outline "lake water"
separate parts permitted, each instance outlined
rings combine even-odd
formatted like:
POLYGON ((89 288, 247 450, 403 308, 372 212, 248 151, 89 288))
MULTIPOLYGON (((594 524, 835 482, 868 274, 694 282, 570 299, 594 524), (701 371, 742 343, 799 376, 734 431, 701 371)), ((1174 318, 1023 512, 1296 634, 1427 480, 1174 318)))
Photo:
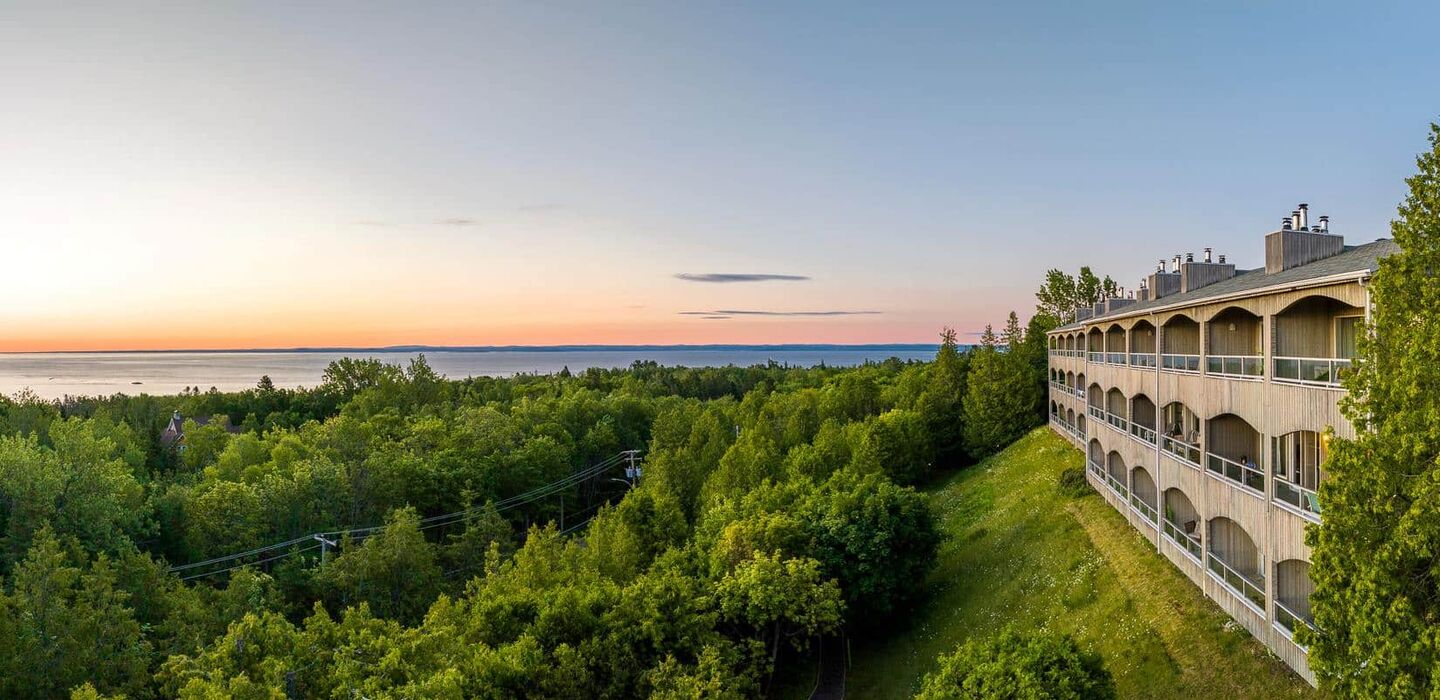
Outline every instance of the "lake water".
MULTIPOLYGON (((175 394, 190 386, 228 391, 254 387, 261 376, 267 374, 278 387, 316 386, 329 362, 342 357, 376 358, 391 364, 405 365, 418 351, 348 350, 342 351, 70 353, 0 353, 0 392, 8 396, 27 387, 43 398, 59 398, 65 395, 175 394)), ((770 360, 800 366, 826 365, 848 366, 895 357, 926 360, 934 358, 935 347, 922 345, 867 346, 590 348, 555 349, 423 350, 428 362, 438 372, 453 379, 475 376, 509 376, 519 373, 553 373, 567 366, 574 372, 592 367, 607 368, 626 367, 638 359, 689 367, 762 364, 770 360)))

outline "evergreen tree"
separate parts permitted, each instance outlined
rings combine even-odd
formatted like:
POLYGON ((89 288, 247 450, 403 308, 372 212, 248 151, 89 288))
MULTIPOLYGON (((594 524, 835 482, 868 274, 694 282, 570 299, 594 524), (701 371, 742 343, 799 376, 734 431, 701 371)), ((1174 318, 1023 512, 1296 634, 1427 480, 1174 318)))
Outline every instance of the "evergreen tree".
POLYGON ((958 466, 964 458, 963 406, 969 362, 968 356, 959 352, 956 331, 946 327, 941 334, 942 343, 930 368, 926 387, 917 403, 917 409, 925 421, 935 461, 939 468, 958 466))
POLYGON ((1431 125, 1430 150, 1417 158, 1418 173, 1407 180, 1410 192, 1391 228, 1400 252, 1381 261, 1370 288, 1374 305, 1367 331, 1359 340, 1359 358, 1344 383, 1350 392, 1340 405, 1357 432, 1355 440, 1332 439, 1319 496, 1324 512, 1324 525, 1306 533, 1314 554, 1311 576, 1317 586, 1310 602, 1320 634, 1304 634, 1310 646, 1310 664, 1324 684, 1343 697, 1388 698, 1433 697, 1440 689, 1435 673, 1440 667, 1440 558, 1440 343, 1440 286, 1435 276, 1440 267, 1440 126, 1431 125))
POLYGON ((964 403, 964 434, 967 449, 976 459, 997 452, 1036 424, 1039 418, 1034 409, 1038 402, 1034 394, 1042 391, 1022 351, 1024 336, 1015 313, 1010 312, 1003 339, 996 337, 991 327, 987 326, 980 346, 972 360, 964 403))

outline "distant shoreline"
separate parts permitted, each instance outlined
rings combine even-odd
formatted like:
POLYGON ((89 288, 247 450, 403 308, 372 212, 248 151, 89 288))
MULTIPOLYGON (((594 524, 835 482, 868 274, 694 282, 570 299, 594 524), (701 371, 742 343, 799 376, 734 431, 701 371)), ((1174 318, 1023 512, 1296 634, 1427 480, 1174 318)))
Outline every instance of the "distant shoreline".
POLYGON ((689 351, 814 351, 837 350, 883 351, 887 350, 918 351, 938 349, 939 343, 890 343, 886 344, 679 344, 595 345, 589 344, 551 345, 460 346, 407 345, 375 347, 309 347, 287 348, 211 349, 73 350, 15 351, 0 351, 0 355, 87 355, 110 354, 257 354, 280 353, 392 353, 445 352, 480 353, 505 352, 578 352, 689 351))

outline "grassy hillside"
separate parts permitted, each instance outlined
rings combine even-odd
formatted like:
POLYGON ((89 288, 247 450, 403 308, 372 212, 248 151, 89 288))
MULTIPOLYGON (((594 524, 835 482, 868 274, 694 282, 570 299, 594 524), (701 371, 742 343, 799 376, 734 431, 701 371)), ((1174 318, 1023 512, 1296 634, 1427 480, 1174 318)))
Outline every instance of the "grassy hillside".
POLYGON ((1027 628, 1047 626, 1076 635, 1082 643, 1102 653, 1123 697, 1159 697, 1276 698, 1313 696, 1315 691, 1209 601, 1097 494, 1074 499, 1057 491, 1056 476, 1065 465, 1082 465, 1083 454, 1043 427, 1031 433, 1002 453, 932 488, 932 498, 950 540, 942 547, 940 565, 930 581, 930 596, 910 615, 896 615, 897 628, 852 639, 853 667, 847 684, 851 698, 909 698, 938 656, 974 635, 986 635, 1010 621, 1027 628))

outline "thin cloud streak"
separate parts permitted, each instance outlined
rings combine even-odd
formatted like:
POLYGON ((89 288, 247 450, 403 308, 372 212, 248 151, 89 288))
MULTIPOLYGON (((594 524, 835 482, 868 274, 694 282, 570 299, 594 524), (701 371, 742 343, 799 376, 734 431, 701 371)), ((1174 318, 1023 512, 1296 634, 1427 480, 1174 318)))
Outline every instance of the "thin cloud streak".
POLYGON ((873 315, 878 315, 884 312, 871 310, 834 310, 800 311, 748 310, 720 309, 709 311, 686 311, 678 312, 679 315, 704 317, 709 318, 739 316, 781 317, 827 317, 873 315))
POLYGON ((741 283, 771 281, 810 281, 810 277, 801 275, 754 273, 678 273, 673 276, 683 281, 710 283, 741 283))
POLYGON ((439 221, 436 223, 449 226, 470 226, 480 224, 477 220, 466 218, 448 218, 439 221))

